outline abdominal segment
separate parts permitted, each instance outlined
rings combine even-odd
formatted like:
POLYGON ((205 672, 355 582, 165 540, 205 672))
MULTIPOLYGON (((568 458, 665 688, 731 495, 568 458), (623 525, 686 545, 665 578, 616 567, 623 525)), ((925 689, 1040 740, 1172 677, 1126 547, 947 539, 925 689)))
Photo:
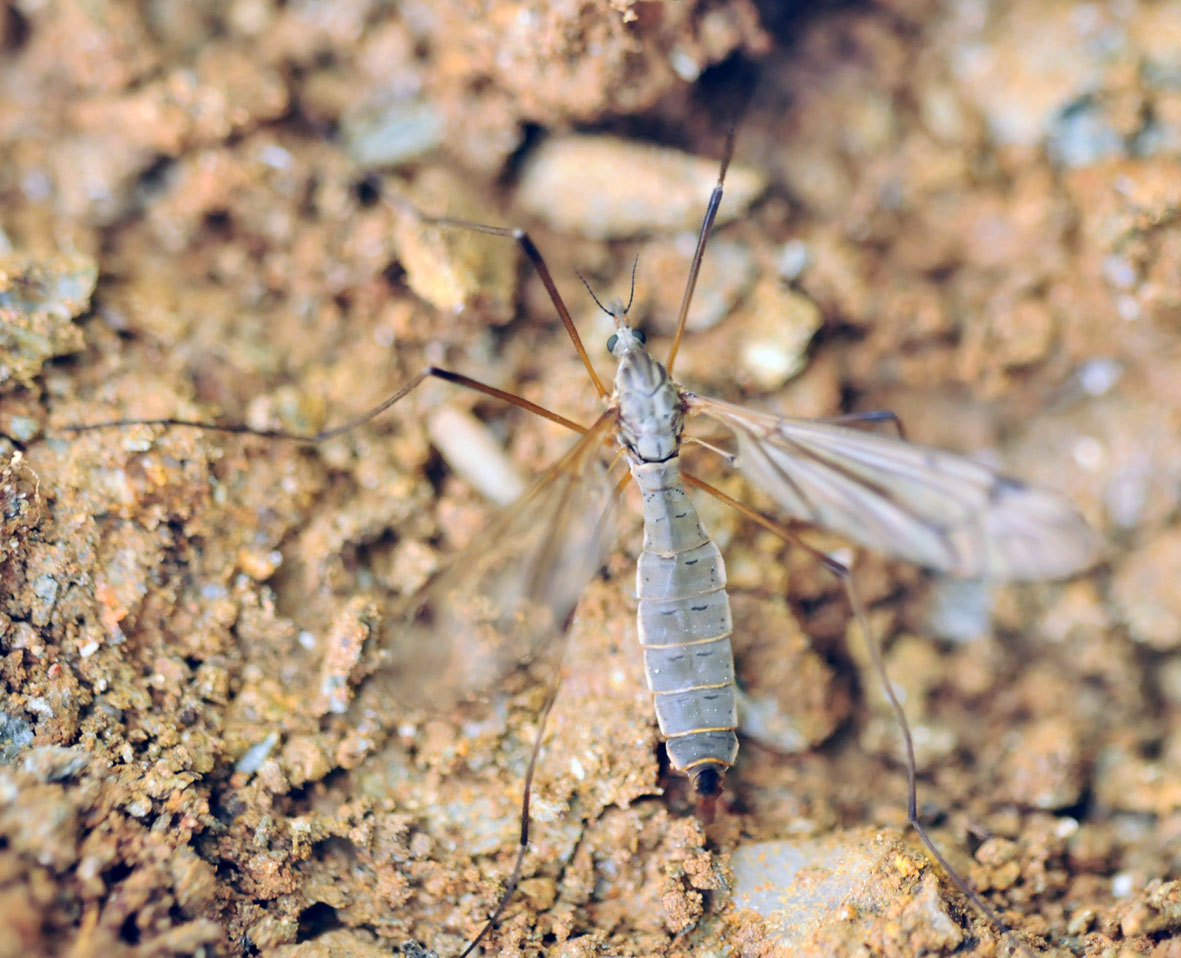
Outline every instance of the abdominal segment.
POLYGON ((677 456, 660 463, 632 462, 631 470, 642 491, 645 522, 644 548, 638 562, 637 577, 639 638, 644 651, 646 675, 671 766, 696 778, 706 766, 722 773, 734 763, 738 748, 733 656, 730 641, 732 629, 730 603, 725 588, 725 568, 719 550, 705 532, 683 486, 677 456))

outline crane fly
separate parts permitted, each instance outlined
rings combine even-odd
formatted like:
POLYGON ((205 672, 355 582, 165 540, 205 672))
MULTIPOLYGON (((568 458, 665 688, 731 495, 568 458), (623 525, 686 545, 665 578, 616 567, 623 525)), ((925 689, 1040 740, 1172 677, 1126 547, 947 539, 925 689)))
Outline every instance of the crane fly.
MULTIPOLYGON (((581 594, 607 555, 612 515, 628 477, 637 483, 643 504, 644 540, 637 568, 638 628, 648 684, 671 766, 692 779, 699 818, 710 820, 739 746, 730 614, 723 557, 702 526, 685 486, 711 493, 790 544, 808 551, 839 577, 902 735, 908 776, 908 820, 926 847, 960 889, 1000 932, 1011 935, 1007 926, 947 862, 917 817, 915 754, 909 724, 889 680, 848 566, 802 543, 791 527, 755 512, 680 468, 687 420, 704 419, 733 437, 733 452, 701 441, 773 500, 788 521, 828 529, 863 547, 954 576, 1008 581, 1067 578, 1096 562, 1100 540, 1069 502, 1054 493, 1030 486, 969 459, 854 427, 892 417, 887 413, 802 420, 759 412, 683 389, 671 376, 706 246, 720 204, 735 137, 732 131, 698 236, 669 354, 663 362, 652 356, 624 306, 607 308, 616 326, 607 348, 618 363, 612 390, 599 378, 539 250, 525 231, 421 214, 399 199, 393 202, 425 223, 513 239, 530 260, 606 408, 589 427, 457 372, 430 366, 382 403, 345 424, 311 435, 181 419, 124 420, 72 427, 73 431, 133 424, 184 426, 314 443, 345 433, 397 404, 430 377, 454 383, 528 410, 580 434, 574 446, 536 480, 518 501, 491 520, 456 561, 422 589, 404 618, 386 627, 380 645, 383 664, 366 680, 354 705, 376 711, 389 702, 434 706, 488 686, 508 669, 562 640, 581 594)), ((511 875, 492 915, 460 956, 466 958, 495 926, 515 891, 528 842, 530 789, 547 717, 557 690, 556 680, 544 705, 525 780, 519 845, 511 875)))

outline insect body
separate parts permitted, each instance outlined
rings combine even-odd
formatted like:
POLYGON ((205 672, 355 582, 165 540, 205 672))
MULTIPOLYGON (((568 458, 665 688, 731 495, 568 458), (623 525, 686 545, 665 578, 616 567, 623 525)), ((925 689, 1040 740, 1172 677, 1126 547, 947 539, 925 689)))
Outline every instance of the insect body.
MULTIPOLYGON (((687 419, 702 415, 734 436, 736 451, 725 456, 789 518, 836 532, 869 549, 958 576, 1013 580, 1066 577, 1090 566, 1098 554, 1098 538, 1068 502, 1053 494, 1001 475, 969 459, 845 426, 846 420, 801 420, 762 413, 680 389, 671 373, 709 234, 718 208, 733 142, 731 138, 699 235, 668 358, 663 364, 652 357, 622 309, 612 310, 618 331, 609 347, 619 363, 611 395, 599 379, 540 253, 525 232, 417 214, 426 223, 473 230, 515 240, 532 262, 607 409, 589 427, 461 374, 430 366, 374 409, 350 422, 313 436, 175 419, 146 421, 320 443, 367 421, 404 398, 430 376, 518 405, 583 435, 565 455, 541 475, 519 501, 492 520, 471 542, 467 551, 416 596, 406 618, 388 621, 380 645, 385 661, 358 692, 354 707, 379 726, 390 702, 436 706, 461 694, 487 688, 512 665, 562 640, 584 587, 601 564, 620 485, 601 464, 604 447, 614 439, 642 495, 645 530, 637 577, 639 631, 647 679, 671 764, 694 779, 700 816, 708 818, 738 749, 730 613, 723 562, 686 495, 686 483, 709 491, 789 542, 805 547, 788 528, 766 519, 681 470, 679 455, 687 419)), ((840 578, 905 741, 908 776, 908 819, 936 860, 999 930, 1007 927, 944 860, 917 817, 915 756, 906 717, 891 687, 848 568, 829 557, 808 549, 840 578)), ((519 847, 511 876, 493 915, 462 955, 472 953, 503 911, 516 887, 528 841, 531 781, 556 684, 544 709, 526 777, 519 847)), ((79 428, 122 426, 126 421, 79 428)))
POLYGON ((627 455, 630 471, 641 491, 644 514, 644 542, 637 569, 638 627, 648 685, 654 696, 656 713, 671 766, 692 776, 699 796, 708 804, 720 789, 721 776, 734 762, 738 747, 733 655, 730 640, 732 625, 722 555, 703 529, 681 479, 679 453, 683 424, 683 399, 664 366, 652 358, 634 332, 620 318, 613 351, 618 360, 615 400, 618 406, 619 440, 627 455))

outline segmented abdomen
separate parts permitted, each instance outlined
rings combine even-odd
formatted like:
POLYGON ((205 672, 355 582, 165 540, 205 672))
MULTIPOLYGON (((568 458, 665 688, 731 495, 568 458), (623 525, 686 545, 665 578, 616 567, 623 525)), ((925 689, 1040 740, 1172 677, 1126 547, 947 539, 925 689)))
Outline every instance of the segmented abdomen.
POLYGON ((703 528, 682 484, 678 456, 662 462, 633 462, 630 469, 642 492, 645 522, 644 547, 637 568, 638 630, 658 720, 672 767, 689 773, 708 765, 719 766, 722 773, 733 764, 738 748, 733 656, 730 641, 732 624, 722 556, 703 528))

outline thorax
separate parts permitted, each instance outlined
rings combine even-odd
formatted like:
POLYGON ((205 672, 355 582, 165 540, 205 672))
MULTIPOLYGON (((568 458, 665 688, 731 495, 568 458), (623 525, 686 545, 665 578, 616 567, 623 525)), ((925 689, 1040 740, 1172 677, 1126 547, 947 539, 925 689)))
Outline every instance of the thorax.
POLYGON ((620 441, 637 459, 646 462, 662 462, 678 454, 684 422, 684 404, 678 388, 663 365, 651 356, 639 342, 618 354, 619 364, 616 374, 614 402, 618 408, 620 441))

